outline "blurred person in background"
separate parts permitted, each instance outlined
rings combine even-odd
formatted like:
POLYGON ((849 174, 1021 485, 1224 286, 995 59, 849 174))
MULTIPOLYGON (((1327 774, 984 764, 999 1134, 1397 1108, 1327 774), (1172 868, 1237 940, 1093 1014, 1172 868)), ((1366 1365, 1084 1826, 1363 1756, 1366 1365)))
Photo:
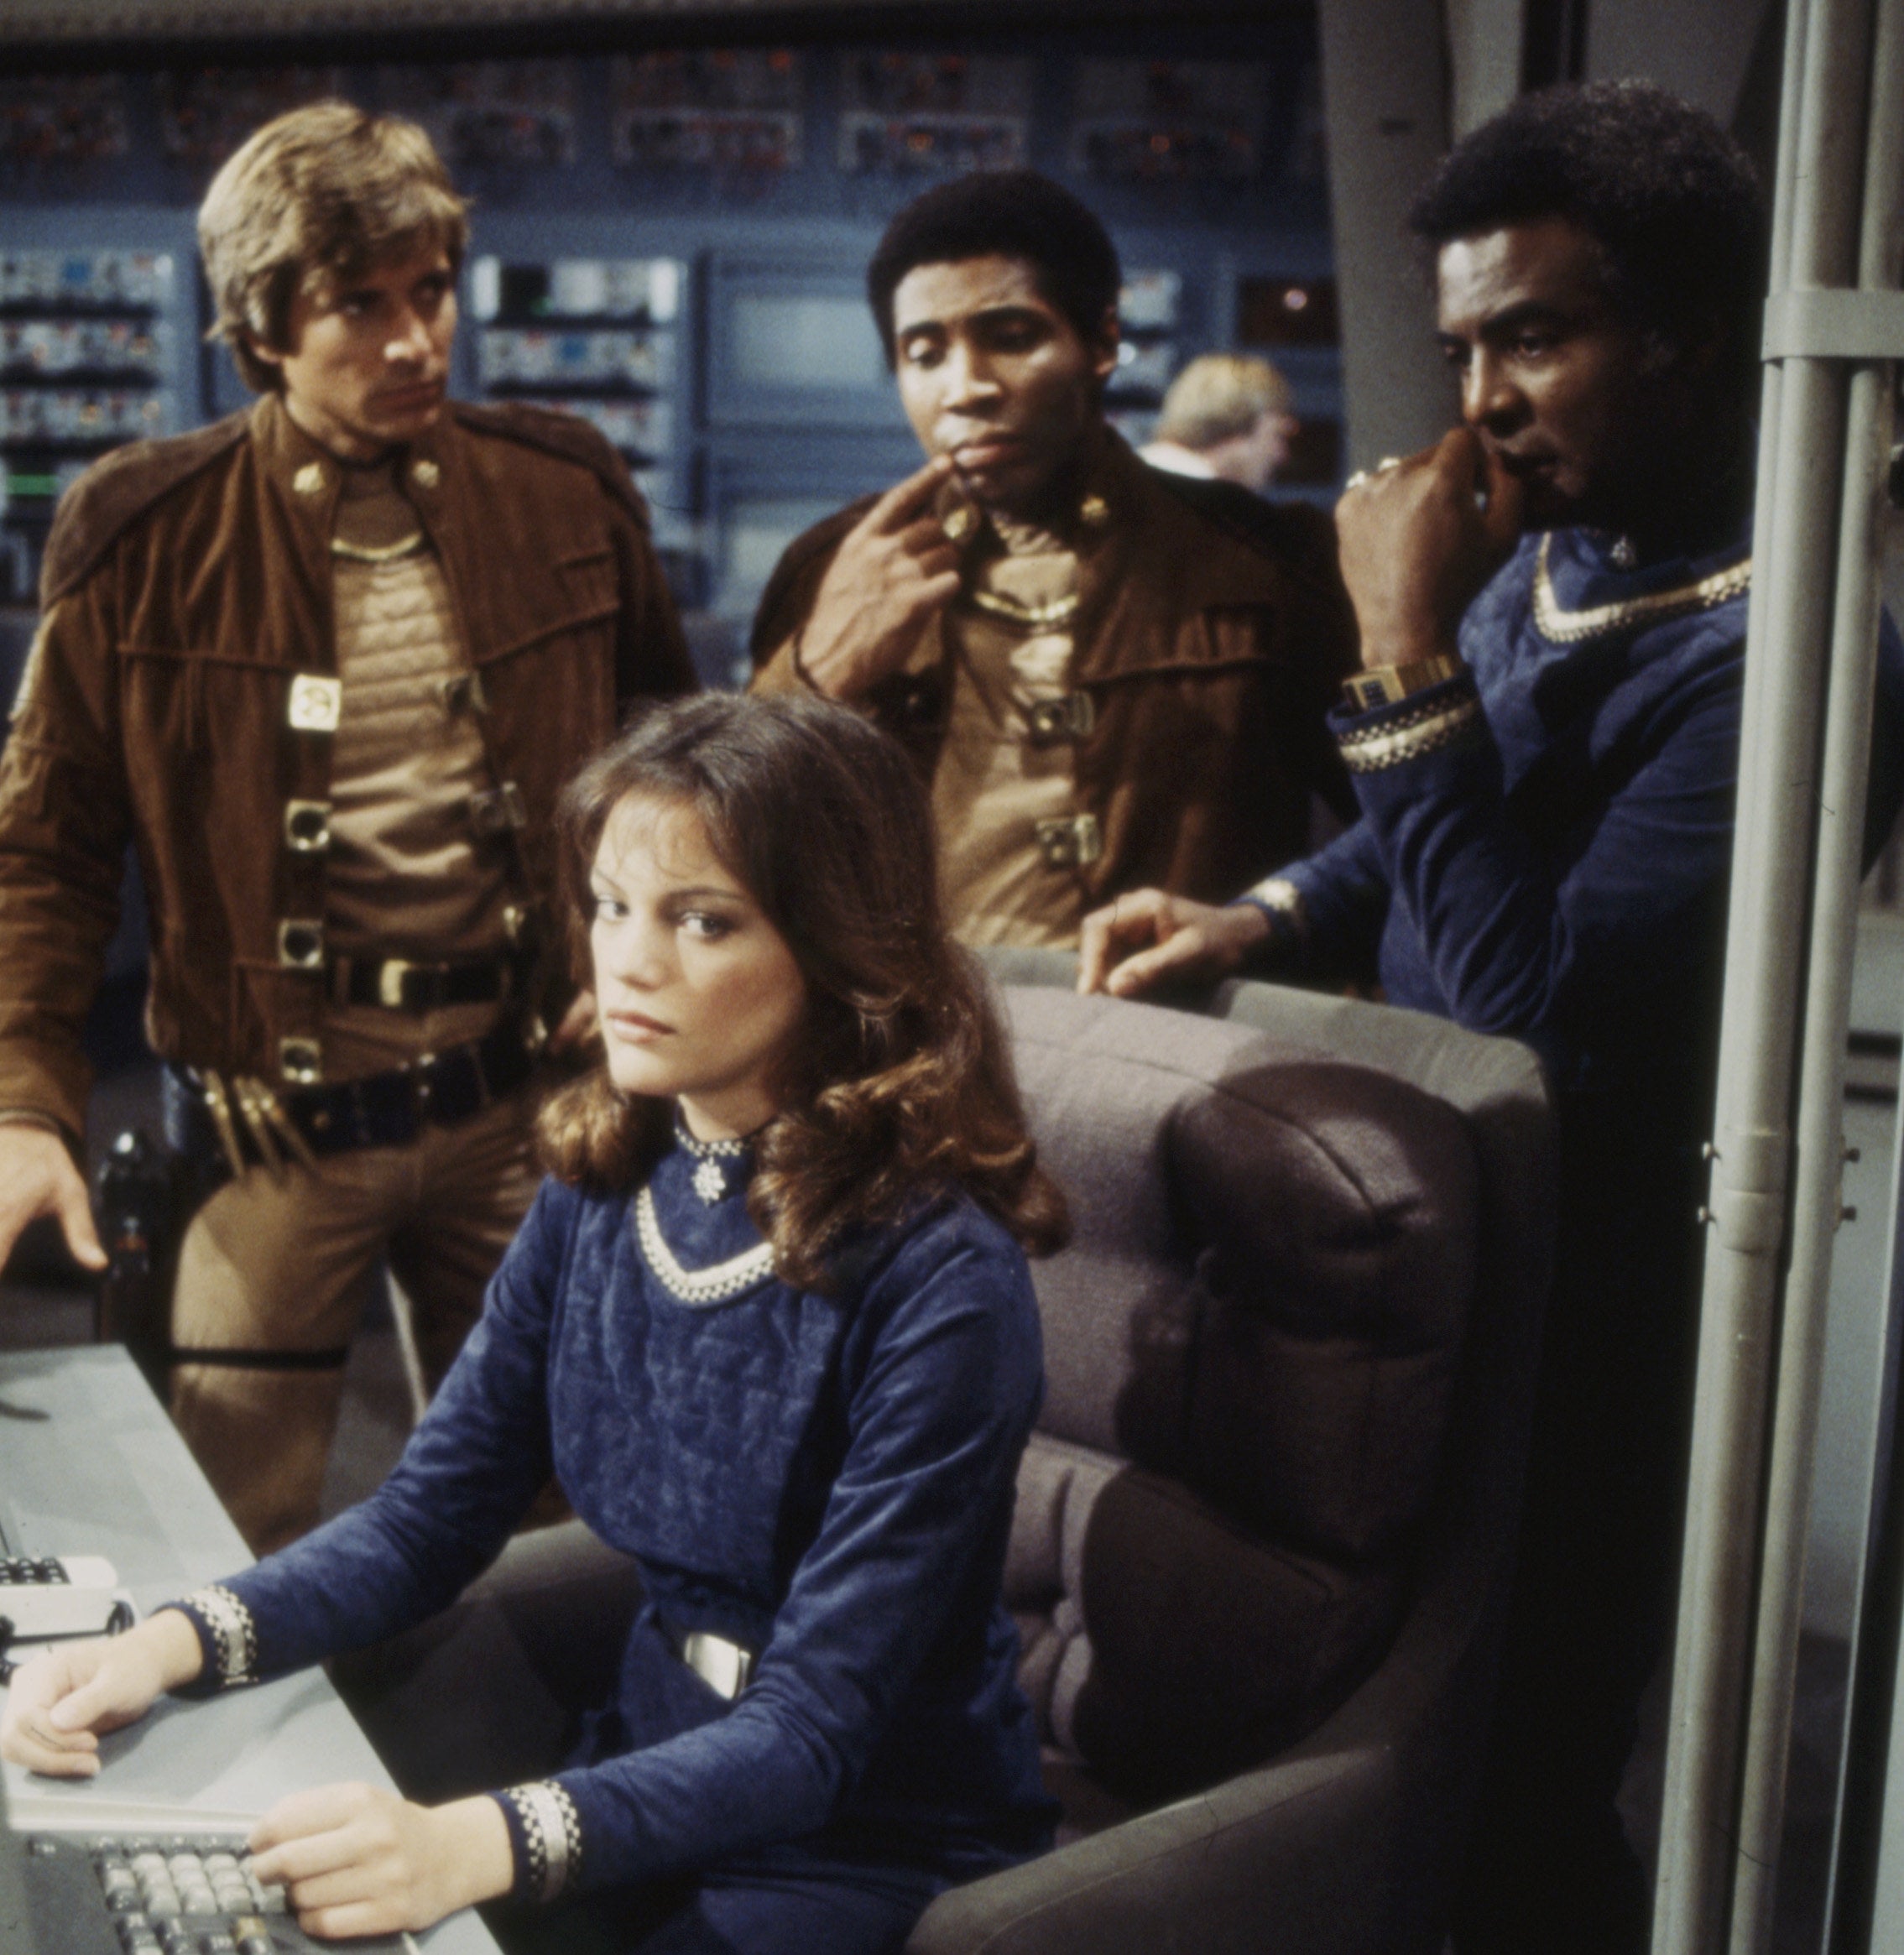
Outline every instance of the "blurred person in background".
POLYGON ((1291 410, 1289 383, 1271 363, 1256 357, 1213 352, 1192 359, 1175 378, 1165 395, 1153 440, 1138 451, 1142 459, 1155 467, 1188 477, 1228 481, 1260 495, 1265 493, 1287 458, 1300 424, 1291 410))

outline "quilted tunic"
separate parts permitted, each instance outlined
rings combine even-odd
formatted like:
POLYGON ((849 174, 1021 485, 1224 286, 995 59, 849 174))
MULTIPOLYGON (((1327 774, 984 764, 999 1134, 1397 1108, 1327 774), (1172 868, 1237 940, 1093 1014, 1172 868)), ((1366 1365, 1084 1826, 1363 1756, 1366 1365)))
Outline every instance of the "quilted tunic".
MULTIPOLYGON (((1022 1253, 999 1224, 964 1198, 944 1200, 842 1255, 837 1295, 795 1290, 773 1274, 746 1208, 744 1157, 712 1202, 695 1187, 696 1160, 677 1145, 648 1182, 670 1285, 643 1247, 639 1202, 547 1182, 493 1283, 483 1315, 390 1478, 368 1501, 216 1590, 229 1615, 221 1634, 195 1609, 213 1671, 226 1682, 271 1676, 389 1636, 445 1606, 498 1551, 552 1467, 580 1518, 638 1562, 645 1599, 625 1650, 618 1693, 593 1718, 583 1753, 550 1781, 573 1824, 567 1885, 575 1892, 701 1869, 796 1838, 818 1855, 971 1876, 1048 1844, 1054 1809, 1042 1791, 1033 1721, 1015 1681, 1017 1638, 999 1594, 1018 1462, 1043 1391, 1037 1311, 1022 1253), (681 1633, 709 1630, 759 1653, 752 1681, 729 1703, 674 1654, 681 1633), (744 1287, 704 1302, 679 1295, 680 1281, 733 1264, 744 1287)), ((505 1799, 519 1857, 525 1851, 520 1811, 505 1799)))

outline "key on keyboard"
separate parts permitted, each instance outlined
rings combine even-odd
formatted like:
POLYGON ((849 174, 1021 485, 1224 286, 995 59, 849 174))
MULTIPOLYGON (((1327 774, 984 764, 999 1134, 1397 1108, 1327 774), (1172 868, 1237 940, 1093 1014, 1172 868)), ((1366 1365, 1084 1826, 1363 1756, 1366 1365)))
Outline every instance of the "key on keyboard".
MULTIPOLYGON (((36 1834, 28 1843, 29 1894, 47 1955, 314 1955, 337 1946, 306 1937, 289 1913, 282 1889, 261 1887, 248 1871, 243 1839, 207 1837, 36 1834)), ((363 1955, 398 1955, 409 1946, 404 1937, 379 1937, 347 1944, 363 1955)))

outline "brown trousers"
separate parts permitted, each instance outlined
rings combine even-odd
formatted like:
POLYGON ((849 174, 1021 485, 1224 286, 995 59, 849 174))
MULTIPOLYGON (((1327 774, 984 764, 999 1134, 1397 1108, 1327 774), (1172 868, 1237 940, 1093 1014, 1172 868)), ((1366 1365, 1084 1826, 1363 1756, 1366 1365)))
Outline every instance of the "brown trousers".
MULTIPOLYGON (((484 1287, 531 1201, 539 1181, 529 1136, 536 1091, 532 1085, 453 1128, 429 1128, 404 1146, 365 1148, 273 1172, 255 1165, 216 1192, 193 1219, 182 1245, 173 1310, 174 1344, 263 1354, 336 1352, 349 1344, 380 1265, 386 1264, 413 1304, 415 1345, 426 1386, 434 1390, 480 1311, 484 1287)), ((252 1550, 261 1556, 308 1530, 318 1518, 320 1493, 343 1384, 341 1362, 311 1369, 180 1363, 175 1369, 170 1405, 175 1423, 252 1550)))

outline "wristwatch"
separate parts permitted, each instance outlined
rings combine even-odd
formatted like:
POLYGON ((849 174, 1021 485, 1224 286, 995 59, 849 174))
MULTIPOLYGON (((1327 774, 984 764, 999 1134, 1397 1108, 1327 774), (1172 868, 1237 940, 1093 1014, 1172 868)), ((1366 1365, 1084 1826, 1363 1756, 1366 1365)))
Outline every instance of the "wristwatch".
POLYGON ((1467 668, 1458 654, 1443 654, 1396 665, 1393 665, 1362 670, 1343 682, 1344 700, 1351 711, 1364 712, 1400 702, 1411 696, 1453 678, 1467 668))

